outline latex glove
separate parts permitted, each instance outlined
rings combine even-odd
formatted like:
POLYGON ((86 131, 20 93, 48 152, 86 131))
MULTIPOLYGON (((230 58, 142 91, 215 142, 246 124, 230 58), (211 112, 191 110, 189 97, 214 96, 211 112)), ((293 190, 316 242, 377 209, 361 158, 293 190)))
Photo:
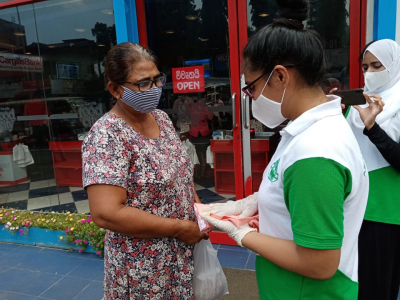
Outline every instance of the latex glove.
POLYGON ((203 212, 213 214, 220 216, 230 216, 249 217, 253 216, 258 210, 258 193, 254 193, 248 197, 241 200, 235 201, 227 201, 226 203, 222 203, 212 204, 207 207, 203 209, 203 212))
POLYGON ((254 231, 258 231, 254 228, 252 228, 247 224, 246 224, 238 228, 232 222, 228 221, 219 220, 214 218, 209 215, 211 214, 207 212, 203 212, 202 211, 201 216, 205 221, 219 229, 225 232, 233 239, 237 242, 237 244, 243 247, 241 240, 249 233, 254 231))

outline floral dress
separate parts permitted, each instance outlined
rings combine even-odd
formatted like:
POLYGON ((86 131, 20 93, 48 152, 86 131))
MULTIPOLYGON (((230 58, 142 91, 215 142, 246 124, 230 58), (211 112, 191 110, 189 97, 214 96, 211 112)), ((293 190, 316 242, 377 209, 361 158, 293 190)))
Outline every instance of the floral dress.
MULTIPOLYGON (((112 113, 105 114, 92 128, 83 144, 82 152, 83 162, 83 182, 85 187, 95 184, 108 184, 123 187, 127 192, 127 205, 161 217, 195 221, 194 205, 193 164, 183 148, 170 119, 164 112, 157 110, 152 113, 160 127, 160 136, 155 139, 150 139, 133 130, 123 119, 112 113)), ((192 287, 193 267, 193 248, 174 238, 156 238, 144 239, 131 237, 107 230, 105 249, 104 299, 194 299, 192 287)))

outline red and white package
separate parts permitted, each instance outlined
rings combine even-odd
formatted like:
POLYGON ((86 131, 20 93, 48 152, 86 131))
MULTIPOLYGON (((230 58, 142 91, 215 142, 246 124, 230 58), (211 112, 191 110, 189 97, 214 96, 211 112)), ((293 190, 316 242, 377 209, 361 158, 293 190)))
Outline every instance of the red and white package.
POLYGON ((207 205, 196 203, 194 205, 195 213, 199 227, 201 232, 205 232, 207 233, 211 231, 215 227, 203 220, 203 218, 201 218, 200 213, 207 205))

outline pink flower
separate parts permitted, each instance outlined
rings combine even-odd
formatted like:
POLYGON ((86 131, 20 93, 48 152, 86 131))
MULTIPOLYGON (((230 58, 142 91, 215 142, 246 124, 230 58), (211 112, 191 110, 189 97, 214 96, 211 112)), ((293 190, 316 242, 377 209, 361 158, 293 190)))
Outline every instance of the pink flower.
POLYGON ((84 241, 85 244, 88 244, 88 241, 84 241))
POLYGON ((97 255, 101 255, 101 252, 99 251, 97 251, 97 255))
POLYGON ((107 239, 103 239, 103 242, 107 241, 105 240, 107 239))
POLYGON ((82 249, 79 249, 78 252, 81 253, 82 251, 82 249))
POLYGON ((8 216, 9 215, 8 211, 6 214, 5 212, 5 216, 8 216))
POLYGON ((91 220, 89 219, 86 220, 87 223, 91 223, 91 220))
POLYGON ((102 228, 100 228, 101 233, 103 231, 105 230, 102 228))
POLYGON ((75 241, 73 241, 72 244, 75 244, 75 241))
POLYGON ((34 222, 30 222, 30 225, 34 224, 32 223, 34 222))
POLYGON ((83 225, 86 221, 85 220, 81 220, 81 222, 83 225))
POLYGON ((13 216, 13 220, 17 219, 16 218, 16 216, 13 216))
POLYGON ((24 235, 24 233, 22 232, 20 232, 20 235, 24 235))
POLYGON ((29 226, 29 223, 26 223, 25 226, 29 226))
POLYGON ((96 243, 96 247, 99 247, 98 243, 97 245, 96 243))
POLYGON ((69 231, 69 229, 65 229, 65 232, 68 233, 69 231))
POLYGON ((7 225, 5 225, 5 228, 9 228, 9 226, 7 225))
POLYGON ((23 232, 23 229, 18 230, 21 232, 23 232))
POLYGON ((74 242, 78 243, 81 243, 81 240, 77 240, 74 242))
POLYGON ((92 231, 91 230, 90 235, 93 235, 95 233, 92 231))

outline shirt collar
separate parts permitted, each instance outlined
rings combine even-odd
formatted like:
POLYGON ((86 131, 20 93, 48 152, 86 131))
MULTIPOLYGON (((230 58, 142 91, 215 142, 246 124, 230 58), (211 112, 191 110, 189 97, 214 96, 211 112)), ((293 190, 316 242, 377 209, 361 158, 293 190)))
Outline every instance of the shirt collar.
POLYGON ((283 129, 282 133, 285 135, 285 133, 292 135, 290 136, 295 136, 305 130, 316 122, 326 117, 342 114, 341 103, 341 98, 337 96, 333 95, 327 95, 329 101, 313 108, 307 111, 300 116, 295 120, 291 122, 283 129))

